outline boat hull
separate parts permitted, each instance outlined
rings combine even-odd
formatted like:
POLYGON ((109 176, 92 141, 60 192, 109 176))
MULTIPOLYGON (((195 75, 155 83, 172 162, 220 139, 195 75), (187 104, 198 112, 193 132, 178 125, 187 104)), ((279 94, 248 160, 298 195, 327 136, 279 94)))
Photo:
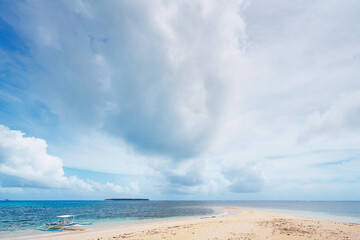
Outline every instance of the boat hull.
MULTIPOLYGON (((43 228, 42 230, 49 231, 84 231, 86 230, 86 226, 90 224, 77 224, 63 225, 47 224, 44 230, 43 228)), ((38 230, 40 230, 39 228, 38 230)))

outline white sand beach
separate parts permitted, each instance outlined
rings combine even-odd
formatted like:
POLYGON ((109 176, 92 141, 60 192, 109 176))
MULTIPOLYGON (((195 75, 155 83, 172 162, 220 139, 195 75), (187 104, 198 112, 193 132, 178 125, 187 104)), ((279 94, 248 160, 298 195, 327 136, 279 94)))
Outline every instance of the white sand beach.
MULTIPOLYGON (((154 240, 163 239, 179 239, 177 240, 190 239, 198 240, 205 239, 230 239, 253 240, 273 239, 280 240, 313 240, 325 239, 336 240, 340 239, 355 240, 360 240, 360 224, 352 223, 346 223, 313 219, 255 210, 239 209, 231 207, 224 207, 228 214, 215 216, 190 218, 184 219, 176 219, 158 222, 149 222, 140 224, 98 229, 90 229, 84 232, 77 232, 65 233, 54 235, 45 235, 40 239, 62 240, 85 240, 144 239, 150 239, 154 240)), ((27 239, 39 239, 38 236, 27 239)))

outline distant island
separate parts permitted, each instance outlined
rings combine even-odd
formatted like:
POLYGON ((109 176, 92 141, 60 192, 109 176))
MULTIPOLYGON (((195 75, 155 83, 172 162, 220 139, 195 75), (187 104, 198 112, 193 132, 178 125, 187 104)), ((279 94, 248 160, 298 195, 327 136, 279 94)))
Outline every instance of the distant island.
POLYGON ((108 199, 105 199, 105 201, 149 201, 149 199, 135 198, 112 198, 108 199))

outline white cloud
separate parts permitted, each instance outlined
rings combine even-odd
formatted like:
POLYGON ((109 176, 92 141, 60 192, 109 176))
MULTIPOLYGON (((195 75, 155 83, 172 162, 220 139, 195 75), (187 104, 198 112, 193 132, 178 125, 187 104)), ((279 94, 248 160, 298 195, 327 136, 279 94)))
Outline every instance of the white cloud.
POLYGON ((1 157, 0 172, 4 175, 6 175, 19 178, 20 184, 40 187, 57 187, 68 186, 68 179, 64 175, 62 167, 62 161, 58 158, 47 154, 46 150, 47 146, 44 140, 36 138, 24 137, 24 134, 19 131, 14 131, 0 124, 0 149, 1 157))
POLYGON ((339 97, 326 111, 322 113, 318 111, 311 114, 308 118, 307 123, 309 127, 308 131, 308 135, 319 134, 332 134, 342 132, 348 134, 354 131, 360 131, 360 91, 354 91, 348 92, 341 93, 339 97))
POLYGON ((19 192, 24 187, 32 188, 63 189, 69 189, 73 191, 93 192, 94 191, 103 192, 132 193, 140 192, 137 183, 132 183, 128 186, 120 186, 110 182, 103 184, 88 180, 84 181, 75 176, 66 177, 64 173, 62 160, 47 153, 47 145, 45 141, 41 139, 32 137, 24 137, 25 134, 19 131, 12 130, 0 124, 0 192, 19 192))
POLYGON ((64 165, 79 169, 91 170, 105 173, 122 174, 128 174, 142 176, 153 176, 157 174, 154 168, 165 161, 167 161, 164 158, 155 156, 147 156, 136 151, 133 147, 128 145, 122 140, 100 132, 90 131, 86 135, 82 135, 69 141, 69 142, 57 147, 56 146, 51 149, 55 154, 63 159, 64 165))
POLYGON ((229 182, 229 189, 233 192, 238 193, 242 193, 257 192, 261 191, 263 184, 263 178, 258 168, 252 163, 245 160, 236 160, 227 160, 223 161, 222 166, 223 164, 221 171, 224 176, 229 182))
POLYGON ((242 1, 232 1, 225 3, 210 1, 170 2, 166 4, 158 0, 150 4, 136 1, 128 2, 113 2, 86 4, 82 1, 72 3, 66 2, 65 6, 59 3, 22 3, 20 10, 24 16, 17 26, 25 36, 30 47, 34 49, 32 58, 46 71, 42 72, 35 71, 34 78, 30 77, 36 95, 52 109, 66 123, 80 129, 87 129, 94 126, 124 140, 143 152, 161 154, 176 158, 190 157, 200 153, 208 146, 210 138, 217 126, 222 104, 227 93, 222 93, 231 73, 240 73, 236 65, 243 55, 242 43, 245 39, 245 25, 238 11, 242 6, 242 1), (87 12, 92 12, 91 19, 78 12, 86 5, 87 12), (56 91, 59 87, 64 91, 56 91))

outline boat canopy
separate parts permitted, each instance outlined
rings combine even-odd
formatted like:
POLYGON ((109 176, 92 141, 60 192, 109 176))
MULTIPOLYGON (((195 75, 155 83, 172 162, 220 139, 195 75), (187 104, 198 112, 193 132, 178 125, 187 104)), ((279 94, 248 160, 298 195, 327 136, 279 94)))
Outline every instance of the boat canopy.
POLYGON ((73 217, 76 215, 61 215, 56 217, 60 218, 66 218, 73 217))

